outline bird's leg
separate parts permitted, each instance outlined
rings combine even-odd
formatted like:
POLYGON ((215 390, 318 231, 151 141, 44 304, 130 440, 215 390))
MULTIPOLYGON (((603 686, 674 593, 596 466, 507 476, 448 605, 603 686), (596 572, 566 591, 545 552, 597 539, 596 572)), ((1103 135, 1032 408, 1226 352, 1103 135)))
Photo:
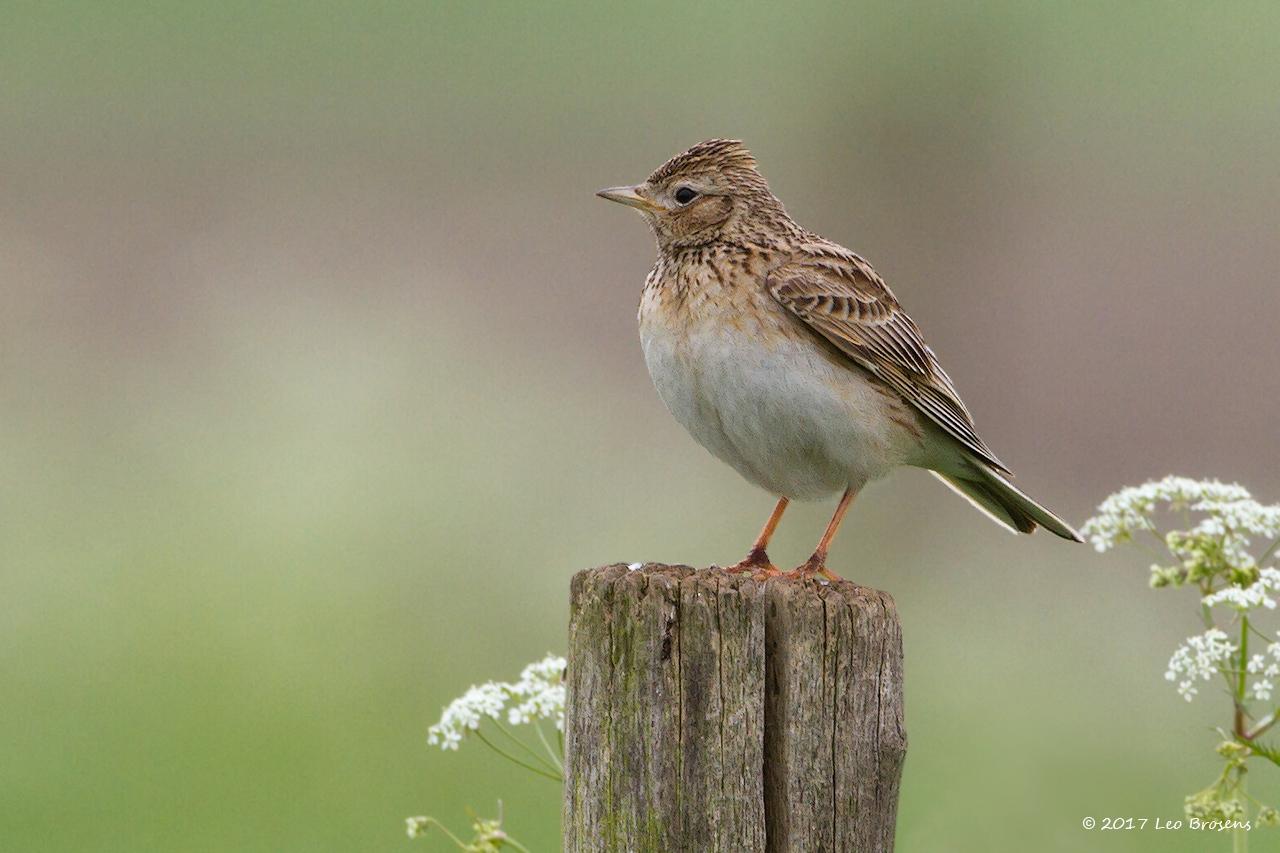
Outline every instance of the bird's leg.
POLYGON ((770 516, 745 559, 725 570, 731 573, 758 573, 766 577, 781 573, 771 562, 766 552, 768 544, 789 502, 789 497, 780 497, 770 516))
POLYGON ((827 527, 814 552, 806 562, 790 572, 785 573, 787 577, 798 579, 808 579, 819 573, 829 579, 835 580, 840 578, 825 566, 825 560, 831 543, 843 519, 857 492, 851 487, 845 491, 827 527))

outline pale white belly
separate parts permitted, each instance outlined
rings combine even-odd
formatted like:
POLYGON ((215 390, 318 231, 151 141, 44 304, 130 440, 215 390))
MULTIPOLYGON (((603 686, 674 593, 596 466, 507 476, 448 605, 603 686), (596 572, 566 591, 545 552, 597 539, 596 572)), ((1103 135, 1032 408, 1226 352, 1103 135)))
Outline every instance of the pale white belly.
POLYGON ((832 362, 809 340, 776 336, 766 343, 761 336, 701 326, 678 338, 663 325, 641 322, 641 337, 646 363, 657 390, 668 409, 701 445, 749 480, 774 494, 800 500, 821 498, 849 487, 858 488, 910 459, 918 447, 917 436, 902 424, 900 406, 896 422, 891 402, 859 370, 832 362))

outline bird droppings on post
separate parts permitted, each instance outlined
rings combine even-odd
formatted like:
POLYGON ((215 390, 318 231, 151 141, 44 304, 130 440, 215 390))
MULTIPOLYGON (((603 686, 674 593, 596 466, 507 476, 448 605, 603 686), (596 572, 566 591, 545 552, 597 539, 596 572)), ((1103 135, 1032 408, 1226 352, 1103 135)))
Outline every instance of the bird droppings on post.
POLYGON ((643 567, 643 563, 637 562, 629 563, 627 567, 629 571, 635 571, 640 569, 643 567))

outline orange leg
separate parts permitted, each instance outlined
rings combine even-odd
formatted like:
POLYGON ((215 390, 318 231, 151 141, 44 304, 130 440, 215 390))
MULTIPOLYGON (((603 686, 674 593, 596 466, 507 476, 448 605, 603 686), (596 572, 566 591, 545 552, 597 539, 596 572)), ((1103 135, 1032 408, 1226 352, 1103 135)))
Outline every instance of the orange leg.
POLYGON ((849 507, 856 496, 856 491, 850 487, 844 493, 824 533, 811 557, 803 565, 786 574, 790 577, 803 579, 810 578, 819 573, 832 580, 839 578, 825 566, 825 560, 831 543, 849 507))
POLYGON ((733 566, 727 568, 726 571, 733 573, 759 572, 766 576, 780 573, 778 569, 772 564, 766 552, 767 547, 774 533, 789 502, 789 497, 780 497, 769 518, 762 529, 746 558, 733 566))

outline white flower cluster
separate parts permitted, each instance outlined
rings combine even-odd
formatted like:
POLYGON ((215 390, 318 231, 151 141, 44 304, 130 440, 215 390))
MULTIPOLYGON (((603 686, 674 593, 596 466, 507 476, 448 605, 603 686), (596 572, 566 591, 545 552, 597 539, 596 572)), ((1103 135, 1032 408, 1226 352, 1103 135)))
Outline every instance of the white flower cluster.
POLYGON ((1223 666, 1237 650, 1236 646, 1228 641, 1226 633, 1213 627, 1200 635, 1190 637, 1176 649, 1169 662, 1165 677, 1169 682, 1178 681, 1177 691, 1189 703, 1198 692, 1195 680, 1207 681, 1222 671, 1223 666))
POLYGON ((1274 681, 1280 674, 1280 643, 1270 643, 1265 654, 1256 654, 1252 655, 1246 667, 1248 673, 1259 677, 1254 680, 1249 687, 1248 694, 1250 698, 1260 701, 1270 701, 1274 688, 1274 681))
POLYGON ((1203 604, 1208 607, 1225 604, 1239 611, 1248 611, 1260 606, 1269 609, 1276 609, 1277 603, 1268 593, 1280 590, 1280 571, 1274 568, 1260 570, 1258 580, 1248 587, 1226 586, 1202 599, 1203 604))
POLYGON ((503 684, 491 682, 471 687, 460 697, 454 700, 443 711, 440 721, 428 729, 428 743, 432 745, 439 744, 443 750, 456 750, 466 732, 477 730, 484 718, 497 719, 506 706, 507 695, 503 684))
POLYGON ((446 750, 456 750, 467 732, 478 730, 484 719, 499 720, 505 710, 509 723, 524 724, 540 719, 554 719, 558 729, 563 729, 565 694, 562 676, 566 663, 563 657, 549 655, 525 667, 518 682, 489 682, 473 686, 443 709, 440 721, 428 729, 428 743, 446 750), (507 707, 509 702, 516 702, 511 708, 507 707))
POLYGON ((424 816, 415 816, 406 818, 406 831, 409 838, 414 839, 425 836, 432 825, 436 824, 435 819, 424 816))
MULTIPOLYGON (((1167 549, 1173 560, 1151 565, 1149 585, 1153 588, 1190 587, 1198 592, 1206 631, 1186 639, 1171 655, 1164 675, 1186 702, 1193 700, 1202 684, 1219 678, 1234 707, 1234 729, 1217 748, 1227 765, 1215 783, 1184 800, 1186 814, 1195 821, 1233 821, 1245 816, 1249 807, 1242 795, 1247 760, 1256 753, 1275 760, 1271 755, 1255 750, 1254 739, 1277 724, 1280 710, 1272 704, 1280 674, 1280 642, 1268 641, 1255 622, 1265 610, 1275 611, 1280 600, 1280 567, 1264 567, 1280 547, 1280 506, 1262 506, 1240 485, 1170 476, 1158 481, 1124 489, 1108 497, 1081 529, 1100 553, 1148 534, 1167 549), (1255 717, 1245 707, 1253 702, 1270 704, 1270 713, 1255 717), (1226 627, 1237 633, 1234 643, 1217 623, 1224 616, 1218 608, 1228 610, 1226 627), (1255 556, 1251 549, 1251 539, 1261 537, 1268 541, 1255 556), (1169 529, 1170 515, 1176 513, 1181 529, 1169 529), (1265 651, 1253 646, 1250 636, 1262 638, 1265 651), (1245 720, 1257 720, 1252 730, 1242 728, 1245 720)), ((1280 810, 1258 804, 1258 824, 1280 825, 1280 810)))
POLYGON ((1250 521, 1257 527, 1269 515, 1271 524, 1280 528, 1280 507, 1262 507, 1252 500, 1248 491, 1237 484, 1224 484, 1218 481, 1198 481, 1183 477, 1170 476, 1136 487, 1128 487, 1108 497, 1099 507, 1095 516, 1086 522, 1081 531, 1100 553, 1132 539, 1135 533, 1155 530, 1153 515, 1161 503, 1171 510, 1189 509, 1211 513, 1223 519, 1223 532, 1228 528, 1240 530, 1249 528, 1240 522, 1250 521))
POLYGON ((525 724, 541 719, 554 719, 557 729, 563 730, 564 721, 565 689, 562 677, 567 663, 563 657, 549 655, 543 660, 529 664, 522 672, 519 681, 508 686, 511 697, 519 702, 508 710, 508 721, 514 725, 525 724))

